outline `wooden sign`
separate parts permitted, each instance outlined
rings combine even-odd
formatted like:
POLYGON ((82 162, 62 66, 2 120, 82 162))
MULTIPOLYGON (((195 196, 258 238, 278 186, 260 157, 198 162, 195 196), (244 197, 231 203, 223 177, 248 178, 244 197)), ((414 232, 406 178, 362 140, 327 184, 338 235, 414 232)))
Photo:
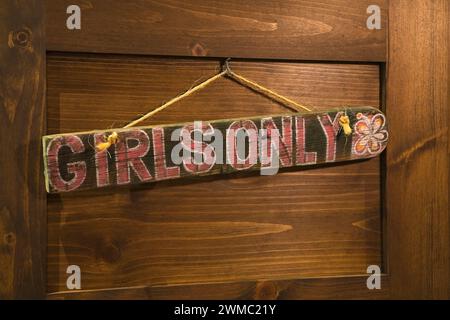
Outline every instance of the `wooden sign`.
POLYGON ((306 166, 374 157, 384 150, 387 143, 388 135, 385 116, 377 109, 370 107, 360 107, 335 110, 327 112, 278 115, 255 118, 196 122, 174 125, 155 126, 43 136, 45 174, 47 191, 52 193, 120 185, 136 184, 189 176, 223 174, 246 170, 261 170, 261 174, 276 174, 281 167, 306 166), (101 152, 95 147, 106 141, 114 131, 118 137, 111 146, 101 152), (347 118, 348 126, 343 122, 347 118))

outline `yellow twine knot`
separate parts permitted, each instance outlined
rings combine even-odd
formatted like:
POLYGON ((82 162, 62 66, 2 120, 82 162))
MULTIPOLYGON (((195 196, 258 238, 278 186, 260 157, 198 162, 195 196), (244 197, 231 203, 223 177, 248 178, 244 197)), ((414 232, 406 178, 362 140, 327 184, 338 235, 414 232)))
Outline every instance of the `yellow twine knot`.
POLYGON ((99 142, 96 146, 97 151, 101 152, 107 149, 112 145, 118 142, 118 136, 117 132, 113 132, 112 134, 107 137, 106 142, 100 143, 99 142))
POLYGON ((339 119, 339 123, 343 129, 346 136, 349 136, 352 132, 352 130, 350 126, 350 121, 348 116, 344 115, 342 115, 339 119))

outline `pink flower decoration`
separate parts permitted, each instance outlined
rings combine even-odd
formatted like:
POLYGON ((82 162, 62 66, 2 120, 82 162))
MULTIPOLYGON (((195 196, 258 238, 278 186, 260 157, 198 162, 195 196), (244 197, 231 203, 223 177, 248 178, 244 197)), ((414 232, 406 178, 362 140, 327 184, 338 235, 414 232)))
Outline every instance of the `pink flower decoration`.
POLYGON ((367 153, 374 155, 380 153, 384 149, 386 145, 385 143, 388 139, 388 133, 385 127, 386 121, 384 115, 380 113, 373 115, 366 116, 359 112, 356 116, 358 120, 354 126, 354 131, 357 135, 357 139, 354 145, 354 153, 357 155, 363 155, 367 153))

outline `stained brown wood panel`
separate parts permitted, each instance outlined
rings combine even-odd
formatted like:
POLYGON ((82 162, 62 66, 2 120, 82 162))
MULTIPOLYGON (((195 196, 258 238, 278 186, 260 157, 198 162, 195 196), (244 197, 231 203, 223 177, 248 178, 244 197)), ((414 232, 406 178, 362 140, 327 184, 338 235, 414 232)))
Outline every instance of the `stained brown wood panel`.
MULTIPOLYGON (((66 269, 69 264, 77 264, 82 268, 82 289, 118 288, 128 286, 197 284, 201 283, 292 279, 307 277, 365 274, 368 264, 381 264, 379 174, 379 158, 368 161, 304 171, 289 170, 275 176, 263 177, 253 174, 234 175, 220 178, 205 178, 165 182, 131 188, 118 188, 48 196, 48 291, 65 291, 66 269)), ((71 55, 56 54, 48 57, 48 115, 49 133, 97 129, 121 125, 191 86, 193 82, 217 72, 218 62, 213 60, 161 59, 142 57, 71 55)), ((236 62, 231 66, 244 75, 293 98, 313 106, 318 110, 344 104, 379 105, 379 65, 288 63, 254 63, 236 62)), ((283 107, 225 79, 154 117, 149 123, 166 123, 208 119, 228 118, 284 112, 283 107)))
POLYGON ((239 299, 248 300, 252 299, 265 300, 272 300, 277 299, 288 300, 309 299, 389 299, 389 277, 381 276, 382 286, 380 290, 367 290, 366 285, 367 277, 361 276, 353 277, 319 278, 293 280, 265 281, 226 283, 150 287, 145 286, 108 290, 88 290, 59 292, 47 295, 49 299, 57 300, 62 299, 103 299, 107 300, 114 299, 156 299, 160 300, 167 299, 192 300, 196 299, 213 300, 232 300, 239 299))
MULTIPOLYGON (((47 97, 49 106, 47 113, 49 134, 121 127, 126 124, 220 71, 219 60, 185 59, 170 59, 128 56, 112 56, 52 54, 48 60, 48 93, 47 97)), ((355 106, 368 105, 377 107, 379 103, 379 66, 375 64, 339 64, 275 62, 255 62, 231 61, 231 67, 241 74, 263 85, 302 103, 314 110, 324 110, 345 105, 355 106)), ((212 120, 284 113, 290 110, 228 79, 223 78, 204 89, 181 101, 141 123, 143 125, 179 123, 197 120, 212 120)))
POLYGON ((57 51, 195 56, 292 59, 315 60, 372 61, 386 61, 387 0, 326 0, 308 1, 304 0, 250 1, 166 0, 160 1, 140 0, 124 1, 102 0, 91 1, 47 0, 47 49, 57 51), (78 4, 82 11, 81 30, 67 30, 66 25, 66 8, 73 4, 78 4), (381 6, 381 18, 382 28, 378 30, 370 30, 365 26, 368 17, 367 8, 373 4, 381 6))
POLYGON ((0 299, 45 298, 45 284, 46 212, 45 201, 46 195, 43 186, 41 151, 41 137, 45 131, 45 120, 44 99, 45 82, 44 7, 42 1, 16 1, 2 0, 0 5, 0 133, 2 148, 0 155, 0 299))
POLYGON ((363 274, 369 264, 380 264, 379 218, 377 189, 378 183, 377 163, 368 161, 357 168, 363 172, 356 175, 349 166, 318 172, 297 172, 280 174, 268 179, 258 176, 213 180, 192 181, 183 185, 162 183, 155 186, 129 190, 116 190, 65 195, 59 199, 50 196, 49 209, 49 223, 48 274, 49 292, 65 290, 66 269, 69 264, 78 264, 83 271, 83 288, 87 289, 132 286, 145 284, 156 285, 265 279, 295 279, 301 277, 363 274), (335 180, 341 174, 348 176, 345 183, 335 180))
POLYGON ((449 29, 450 13, 449 2, 445 0, 428 1, 424 0, 415 1, 413 6, 408 0, 391 1, 390 12, 390 35, 387 95, 387 115, 390 122, 390 143, 387 155, 387 199, 389 272, 391 276, 393 297, 405 299, 407 298, 442 299, 448 298, 449 268, 449 242, 448 169, 449 165, 448 148, 448 108, 450 101, 448 94, 449 86, 449 29))

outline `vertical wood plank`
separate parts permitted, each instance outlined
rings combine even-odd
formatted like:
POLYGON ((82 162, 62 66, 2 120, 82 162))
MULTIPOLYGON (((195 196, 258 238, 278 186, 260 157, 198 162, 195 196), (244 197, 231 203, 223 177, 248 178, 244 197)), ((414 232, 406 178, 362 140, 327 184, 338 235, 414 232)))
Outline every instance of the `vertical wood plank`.
POLYGON ((387 200, 389 271, 391 275, 392 294, 394 298, 417 298, 440 299, 448 298, 449 268, 449 260, 448 153, 448 108, 450 100, 448 96, 449 32, 449 2, 445 0, 416 0, 413 5, 409 0, 392 0, 390 4, 389 17, 389 55, 387 97, 387 112, 390 123, 390 143, 387 155, 387 200))
POLYGON ((2 147, 0 157, 0 299, 45 298, 46 284, 45 275, 46 221, 46 202, 44 184, 42 174, 41 146, 40 139, 45 130, 45 114, 44 110, 45 86, 44 3, 39 0, 28 1, 2 0, 0 5, 0 133, 2 147))

